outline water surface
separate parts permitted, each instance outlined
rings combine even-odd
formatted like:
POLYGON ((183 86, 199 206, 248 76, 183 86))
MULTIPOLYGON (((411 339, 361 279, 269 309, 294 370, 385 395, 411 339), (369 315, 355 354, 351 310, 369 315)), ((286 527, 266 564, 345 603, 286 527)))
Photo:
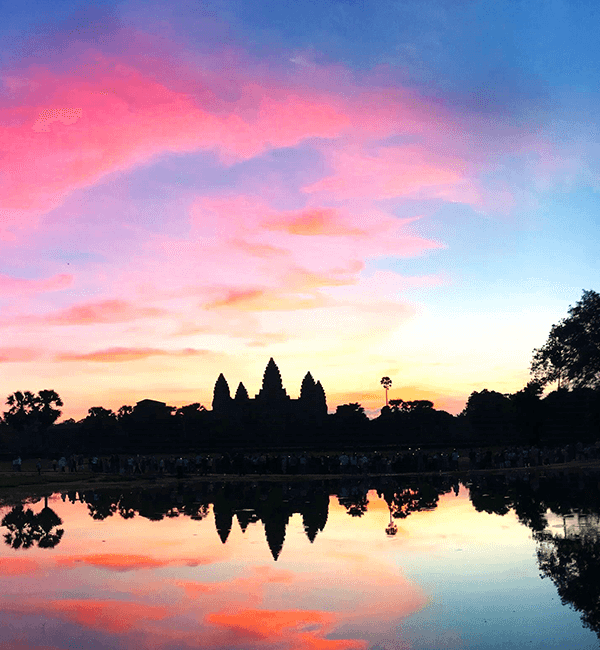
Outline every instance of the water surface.
POLYGON ((598 540, 598 478, 593 475, 475 477, 464 485, 442 477, 433 482, 367 478, 349 482, 183 482, 164 488, 71 491, 0 508, 4 542, 0 547, 0 647, 13 649, 96 648, 254 648, 300 650, 483 648, 598 648, 599 545, 598 540))

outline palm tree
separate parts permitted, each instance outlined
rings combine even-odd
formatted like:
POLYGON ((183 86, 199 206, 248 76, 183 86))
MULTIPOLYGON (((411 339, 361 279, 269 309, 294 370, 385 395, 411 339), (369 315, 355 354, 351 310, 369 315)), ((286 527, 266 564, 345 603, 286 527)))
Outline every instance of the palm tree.
POLYGON ((389 377, 385 376, 381 379, 381 385, 385 388, 386 394, 386 406, 388 406, 388 393, 389 387, 390 389, 392 385, 392 381, 389 377))
POLYGON ((40 511, 36 517, 37 529, 37 545, 41 548, 54 548, 61 540, 64 534, 64 529, 55 527, 62 525, 62 519, 48 505, 48 499, 46 495, 44 508, 40 511))

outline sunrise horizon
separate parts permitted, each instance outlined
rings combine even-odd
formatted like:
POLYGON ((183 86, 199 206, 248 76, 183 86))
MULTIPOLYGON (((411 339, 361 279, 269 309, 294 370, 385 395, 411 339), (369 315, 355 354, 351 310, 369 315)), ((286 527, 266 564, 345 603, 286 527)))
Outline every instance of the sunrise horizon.
POLYGON ((0 29, 0 400, 17 391, 56 390, 64 402, 62 419, 83 419, 94 405, 114 409, 149 397, 178 407, 198 401, 208 408, 219 373, 257 393, 266 361, 275 358, 292 397, 308 369, 321 379, 332 413, 338 405, 358 401, 373 418, 385 402, 380 377, 392 378, 390 398, 431 400, 437 408, 458 415, 472 392, 487 389, 509 395, 528 384, 533 350, 544 344, 550 330, 600 277, 598 198, 598 43, 587 3, 541 4, 417 2, 328 0, 324 3, 222 0, 194 5, 108 1, 95 4, 38 1, 10 8, 0 29))

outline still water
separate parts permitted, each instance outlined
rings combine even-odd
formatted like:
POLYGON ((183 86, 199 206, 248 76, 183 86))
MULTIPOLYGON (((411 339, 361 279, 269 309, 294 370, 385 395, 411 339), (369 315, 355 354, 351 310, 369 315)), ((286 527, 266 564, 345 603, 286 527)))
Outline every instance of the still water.
POLYGON ((492 476, 472 478, 464 484, 442 476, 436 480, 360 479, 353 481, 271 483, 249 480, 225 483, 184 481, 167 487, 84 489, 14 502, 6 496, 0 509, 0 647, 4 650, 88 648, 346 650, 559 648, 580 650, 600 647, 600 539, 598 533, 599 477, 593 474, 548 474, 540 476, 492 476))

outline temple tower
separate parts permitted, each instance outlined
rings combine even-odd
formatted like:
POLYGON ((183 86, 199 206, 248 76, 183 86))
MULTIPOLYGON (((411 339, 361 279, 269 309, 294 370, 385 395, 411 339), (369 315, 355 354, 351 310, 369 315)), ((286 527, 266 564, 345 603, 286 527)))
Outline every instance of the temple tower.
POLYGON ((236 393, 234 399, 236 402, 245 403, 249 401, 249 396, 247 390, 242 382, 240 382, 237 388, 236 393))
POLYGON ((212 407, 213 411, 217 414, 224 415, 228 414, 231 404, 231 398, 228 384, 223 374, 221 372, 215 384, 213 396, 212 407))
POLYGON ((263 379, 262 388, 256 396, 256 399, 260 401, 274 403, 289 401, 289 397, 283 387, 280 372, 272 357, 270 359, 263 374, 263 379))

